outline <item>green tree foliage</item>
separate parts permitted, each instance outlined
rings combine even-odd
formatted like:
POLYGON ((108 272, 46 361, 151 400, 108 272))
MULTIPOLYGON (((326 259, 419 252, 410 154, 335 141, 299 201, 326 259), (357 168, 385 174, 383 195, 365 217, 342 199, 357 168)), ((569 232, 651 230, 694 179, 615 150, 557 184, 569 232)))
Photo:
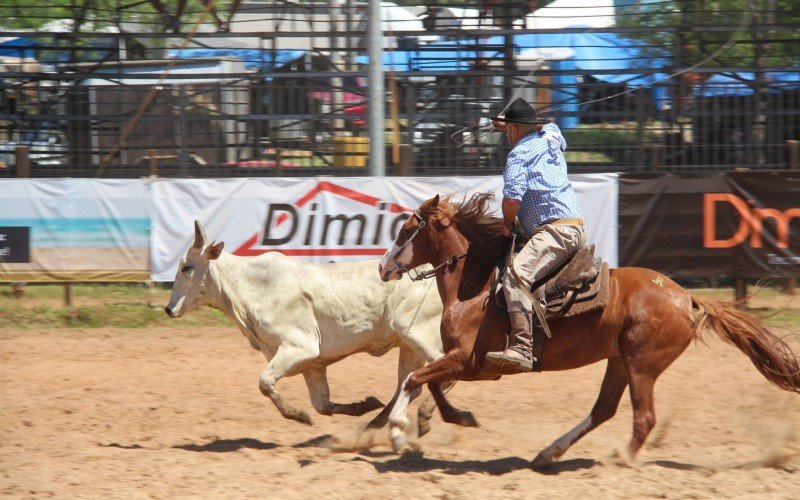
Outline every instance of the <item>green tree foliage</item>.
POLYGON ((661 1, 630 8, 626 16, 621 16, 618 25, 629 27, 639 27, 644 26, 664 29, 653 32, 630 35, 644 40, 652 51, 668 57, 683 67, 690 66, 707 58, 728 41, 742 24, 749 18, 750 22, 746 29, 738 35, 736 46, 708 62, 708 66, 752 68, 757 66, 755 46, 760 43, 766 47, 766 54, 758 65, 777 66, 800 66, 800 37, 797 32, 800 25, 800 0, 775 0, 771 1, 735 0, 686 0, 681 1, 661 1))
MULTIPOLYGON (((206 7, 206 0, 145 0, 141 1, 115 0, 1 0, 0 5, 0 28, 7 30, 36 30, 55 20, 69 19, 77 23, 78 31, 89 32, 105 26, 115 26, 122 22, 135 23, 143 27, 145 31, 158 32, 172 30, 177 25, 181 31, 194 24, 206 7)), ((217 0, 215 6, 216 12, 226 12, 233 0, 217 0)))

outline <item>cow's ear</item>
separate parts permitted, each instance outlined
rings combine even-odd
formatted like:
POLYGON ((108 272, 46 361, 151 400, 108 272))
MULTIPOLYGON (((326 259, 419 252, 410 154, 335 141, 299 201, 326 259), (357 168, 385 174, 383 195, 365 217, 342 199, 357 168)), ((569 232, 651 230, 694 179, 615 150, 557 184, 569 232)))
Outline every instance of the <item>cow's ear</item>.
POLYGON ((224 242, 220 242, 218 243, 212 242, 212 244, 207 247, 204 253, 206 257, 210 260, 215 260, 219 258, 222 252, 224 246, 224 242))

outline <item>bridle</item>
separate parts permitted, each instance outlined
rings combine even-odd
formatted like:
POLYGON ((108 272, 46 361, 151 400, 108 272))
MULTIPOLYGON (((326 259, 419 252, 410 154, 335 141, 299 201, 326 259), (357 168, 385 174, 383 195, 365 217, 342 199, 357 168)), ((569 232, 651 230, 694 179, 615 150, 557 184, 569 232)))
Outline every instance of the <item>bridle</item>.
POLYGON ((446 261, 438 265, 427 271, 421 272, 414 271, 414 275, 410 274, 413 269, 410 270, 396 259, 411 243, 421 230, 425 228, 429 223, 427 219, 422 217, 418 210, 415 210, 412 216, 418 220, 418 226, 412 234, 398 249, 392 257, 392 261, 400 273, 400 276, 407 274, 412 281, 419 281, 433 277, 443 268, 454 265, 457 261, 466 256, 468 252, 458 255, 454 255, 446 261))

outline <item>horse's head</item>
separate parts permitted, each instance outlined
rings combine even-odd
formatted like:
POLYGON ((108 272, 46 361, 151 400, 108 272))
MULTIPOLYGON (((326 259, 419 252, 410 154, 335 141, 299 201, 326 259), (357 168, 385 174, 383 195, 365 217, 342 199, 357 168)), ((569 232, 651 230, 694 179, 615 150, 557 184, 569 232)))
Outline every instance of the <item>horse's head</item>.
POLYGON ((171 317, 179 317, 190 310, 209 303, 207 294, 208 280, 210 262, 220 257, 224 244, 223 242, 206 244, 207 240, 204 229, 199 222, 195 220, 195 235, 194 240, 179 263, 178 271, 175 278, 171 296, 165 308, 166 314, 171 317))
POLYGON ((451 206, 449 202, 449 197, 442 199, 437 195, 433 198, 425 201, 401 227, 392 247, 384 254, 379 265, 379 272, 383 282, 398 279, 406 272, 423 264, 433 264, 437 258, 435 239, 438 233, 450 226, 452 222, 451 206))

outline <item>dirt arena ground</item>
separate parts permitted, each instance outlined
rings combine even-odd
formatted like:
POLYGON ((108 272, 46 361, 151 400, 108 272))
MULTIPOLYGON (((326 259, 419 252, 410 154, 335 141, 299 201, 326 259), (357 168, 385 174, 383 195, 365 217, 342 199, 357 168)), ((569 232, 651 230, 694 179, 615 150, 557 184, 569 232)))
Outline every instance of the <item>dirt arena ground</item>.
MULTIPOLYGON (((709 345, 693 345, 661 378, 655 389, 659 423, 635 466, 623 465, 614 455, 630 438, 631 412, 627 394, 616 417, 578 443, 552 469, 537 471, 528 466, 537 451, 585 418, 594 401, 604 369, 603 363, 570 372, 513 376, 497 382, 460 383, 450 394, 455 404, 472 409, 482 426, 476 429, 456 428, 435 417, 432 433, 414 442, 415 450, 399 455, 390 451, 386 431, 360 435, 361 443, 373 442, 372 448, 353 451, 331 451, 330 443, 342 446, 355 442, 358 429, 375 413, 358 418, 313 416, 316 425, 309 427, 283 419, 257 388, 257 377, 265 361, 234 328, 185 329, 176 321, 176 329, 15 331, 0 329, 0 495, 7 497, 116 498, 507 498, 760 498, 800 499, 800 398, 770 386, 738 351, 709 336, 709 345)), ((335 401, 359 400, 371 393, 386 403, 393 393, 396 351, 380 359, 358 354, 331 367, 329 377, 335 401)), ((289 401, 312 412, 301 376, 280 381, 279 387, 289 401)))

